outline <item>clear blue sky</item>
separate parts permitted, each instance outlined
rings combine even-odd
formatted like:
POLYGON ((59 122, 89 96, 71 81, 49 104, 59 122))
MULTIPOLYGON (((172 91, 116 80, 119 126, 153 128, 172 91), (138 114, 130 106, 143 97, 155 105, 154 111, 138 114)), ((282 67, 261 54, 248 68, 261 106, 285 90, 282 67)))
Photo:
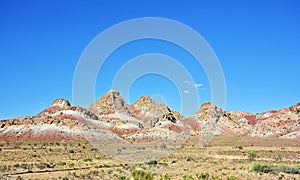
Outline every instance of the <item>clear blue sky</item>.
MULTIPOLYGON (((241 110, 255 113, 290 106, 300 101, 300 1, 283 0, 219 1, 206 1, 201 0, 181 1, 168 0, 164 1, 105 1, 13 1, 0 1, 0 58, 1 62, 0 71, 0 119, 12 118, 17 116, 34 115, 48 106, 54 99, 62 97, 72 101, 72 81, 77 62, 83 50, 94 37, 107 28, 117 23, 134 18, 143 17, 161 17, 173 19, 188 25, 197 31, 206 39, 217 55, 223 68, 227 85, 227 110, 241 110)), ((142 41, 126 45, 115 53, 104 65, 103 75, 98 75, 95 95, 97 99, 109 89, 112 77, 128 54, 139 54, 149 52, 156 52, 165 53, 182 60, 182 62, 195 78, 196 83, 200 83, 204 85, 199 91, 201 103, 205 101, 210 101, 210 88, 206 76, 201 68, 188 59, 187 55, 163 42, 146 42, 142 41), (119 58, 123 58, 123 61, 115 61, 119 58)), ((139 79, 132 87, 129 103, 133 102, 141 95, 149 95, 160 94, 164 96, 169 106, 177 110, 180 104, 175 86, 165 78, 153 75, 149 75, 139 79), (156 81, 157 86, 150 83, 156 81)))

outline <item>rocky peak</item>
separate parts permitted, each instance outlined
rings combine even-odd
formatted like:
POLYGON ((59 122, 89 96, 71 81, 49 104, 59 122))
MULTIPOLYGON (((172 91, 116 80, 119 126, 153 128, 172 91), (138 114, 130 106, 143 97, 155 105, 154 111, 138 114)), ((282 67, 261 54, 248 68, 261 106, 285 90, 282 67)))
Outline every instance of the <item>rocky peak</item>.
POLYGON ((201 106, 200 110, 201 109, 204 110, 211 109, 215 109, 218 107, 213 104, 214 103, 208 102, 204 102, 201 106))
POLYGON ((212 103, 210 102, 206 102, 202 104, 201 108, 197 111, 196 116, 197 116, 199 120, 203 120, 205 121, 212 117, 214 118, 218 118, 222 117, 224 113, 222 109, 220 108, 219 108, 212 103))
POLYGON ((297 105, 292 106, 289 108, 291 112, 298 114, 300 114, 300 103, 295 104, 297 105))
POLYGON ((54 100, 52 104, 50 105, 53 106, 59 106, 60 108, 69 107, 71 106, 70 102, 67 100, 63 98, 59 98, 59 99, 54 100))
POLYGON ((132 106, 132 110, 133 108, 135 112, 136 111, 140 112, 143 116, 150 117, 150 116, 156 118, 161 117, 166 114, 169 113, 169 109, 166 105, 162 104, 158 104, 148 96, 143 96, 137 100, 132 106))
POLYGON ((88 110, 90 110, 95 113, 99 115, 102 114, 108 114, 118 112, 128 112, 128 106, 125 102, 125 101, 118 91, 114 90, 111 90, 109 91, 88 108, 88 110))
POLYGON ((148 96, 143 96, 139 98, 134 104, 139 106, 146 105, 150 105, 155 104, 157 103, 148 96))

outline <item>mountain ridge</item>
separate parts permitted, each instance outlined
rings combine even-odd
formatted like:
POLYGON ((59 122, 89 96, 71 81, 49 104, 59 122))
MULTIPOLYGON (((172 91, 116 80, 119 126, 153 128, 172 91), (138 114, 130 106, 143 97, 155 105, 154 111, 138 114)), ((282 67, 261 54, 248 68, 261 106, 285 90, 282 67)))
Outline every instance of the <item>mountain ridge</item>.
POLYGON ((277 110, 272 110, 262 113, 254 114, 245 112, 233 111, 228 112, 216 106, 210 102, 203 103, 199 110, 190 117, 186 118, 179 113, 170 109, 166 104, 158 104, 148 96, 143 96, 134 103, 129 106, 117 90, 110 90, 89 107, 85 108, 78 106, 72 106, 68 100, 61 98, 54 100, 50 106, 36 115, 9 119, 10 120, 0 120, 0 139, 5 140, 38 139, 84 139, 87 129, 91 129, 106 130, 124 139, 132 141, 139 141, 159 139, 163 137, 170 137, 174 138, 182 133, 188 132, 192 135, 200 135, 204 138, 216 135, 242 135, 254 137, 268 137, 272 136, 286 138, 300 139, 300 102, 288 108, 284 108, 277 110))

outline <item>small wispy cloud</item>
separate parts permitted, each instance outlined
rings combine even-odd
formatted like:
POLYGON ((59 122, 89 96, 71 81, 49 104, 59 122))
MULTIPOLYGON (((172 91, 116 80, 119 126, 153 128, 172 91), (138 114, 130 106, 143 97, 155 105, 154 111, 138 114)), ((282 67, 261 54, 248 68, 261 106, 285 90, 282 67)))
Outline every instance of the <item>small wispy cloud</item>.
POLYGON ((203 84, 198 83, 200 84, 195 83, 191 85, 195 86, 194 87, 198 88, 203 86, 203 84))
POLYGON ((191 94, 191 92, 187 90, 184 90, 184 93, 187 94, 191 94))
POLYGON ((199 88, 203 86, 204 85, 200 83, 196 83, 191 81, 186 80, 185 82, 184 80, 184 83, 189 84, 195 87, 195 88, 199 88))

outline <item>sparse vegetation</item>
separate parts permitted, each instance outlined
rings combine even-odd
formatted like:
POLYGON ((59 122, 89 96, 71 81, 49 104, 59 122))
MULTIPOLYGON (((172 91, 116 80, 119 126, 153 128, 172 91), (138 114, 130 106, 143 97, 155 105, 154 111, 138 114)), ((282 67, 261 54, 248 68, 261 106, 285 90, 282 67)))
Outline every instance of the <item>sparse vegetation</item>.
POLYGON ((280 172, 292 174, 300 174, 300 172, 299 168, 295 167, 279 166, 268 164, 254 164, 252 168, 253 171, 265 173, 276 172, 280 172))
POLYGON ((154 175, 152 173, 141 170, 136 170, 131 173, 131 174, 134 180, 154 180, 154 175))
POLYGON ((238 140, 230 141, 235 138, 219 136, 214 139, 209 147, 205 149, 199 149, 196 144, 200 141, 195 137, 191 137, 187 144, 169 156, 155 162, 147 163, 134 163, 122 164, 102 154, 98 151, 92 151, 93 147, 89 143, 74 141, 61 141, 59 147, 56 141, 45 143, 45 146, 39 142, 24 142, 18 146, 21 148, 14 149, 15 143, 10 142, 8 147, 6 142, 3 142, 2 151, 0 151, 0 174, 11 174, 15 180, 18 175, 24 179, 37 178, 37 172, 39 178, 62 179, 119 179, 127 180, 136 178, 145 179, 145 178, 166 180, 177 179, 213 180, 222 179, 234 180, 238 179, 256 179, 259 172, 262 179, 293 179, 299 179, 300 157, 299 142, 290 140, 291 147, 287 145, 283 150, 282 146, 276 147, 275 143, 281 143, 281 141, 269 141, 262 139, 252 139, 246 137, 242 137, 238 140), (249 153, 245 152, 250 148, 255 150, 255 158, 256 164, 252 163, 248 160, 249 153), (285 160, 273 158, 279 153, 285 160), (13 174, 19 172, 27 172, 24 174, 13 174), (86 146, 85 150, 81 146, 86 146), (50 147, 53 151, 49 151, 50 147), (70 150, 74 150, 73 154, 70 150), (269 147, 268 143, 272 144, 269 147), (239 148, 241 145, 243 149, 239 148), (229 156, 233 158, 226 158, 229 156), (223 142, 229 142, 228 144, 223 142))
POLYGON ((128 180, 130 179, 124 176, 120 176, 119 175, 118 180, 128 180))
POLYGON ((163 175, 161 175, 160 178, 160 180, 171 180, 171 177, 167 174, 163 175))
POLYGON ((250 151, 244 151, 247 153, 249 161, 254 161, 257 156, 257 155, 256 151, 252 150, 248 150, 250 151))
POLYGON ((200 180, 208 180, 209 178, 209 173, 205 172, 205 173, 196 174, 197 179, 200 180))
POLYGON ((84 157, 83 162, 92 162, 92 159, 90 158, 85 158, 84 157))
POLYGON ((225 179, 228 180, 238 180, 238 178, 233 176, 229 176, 225 179))
POLYGON ((190 175, 187 175, 183 176, 182 180, 194 180, 194 178, 190 175))

